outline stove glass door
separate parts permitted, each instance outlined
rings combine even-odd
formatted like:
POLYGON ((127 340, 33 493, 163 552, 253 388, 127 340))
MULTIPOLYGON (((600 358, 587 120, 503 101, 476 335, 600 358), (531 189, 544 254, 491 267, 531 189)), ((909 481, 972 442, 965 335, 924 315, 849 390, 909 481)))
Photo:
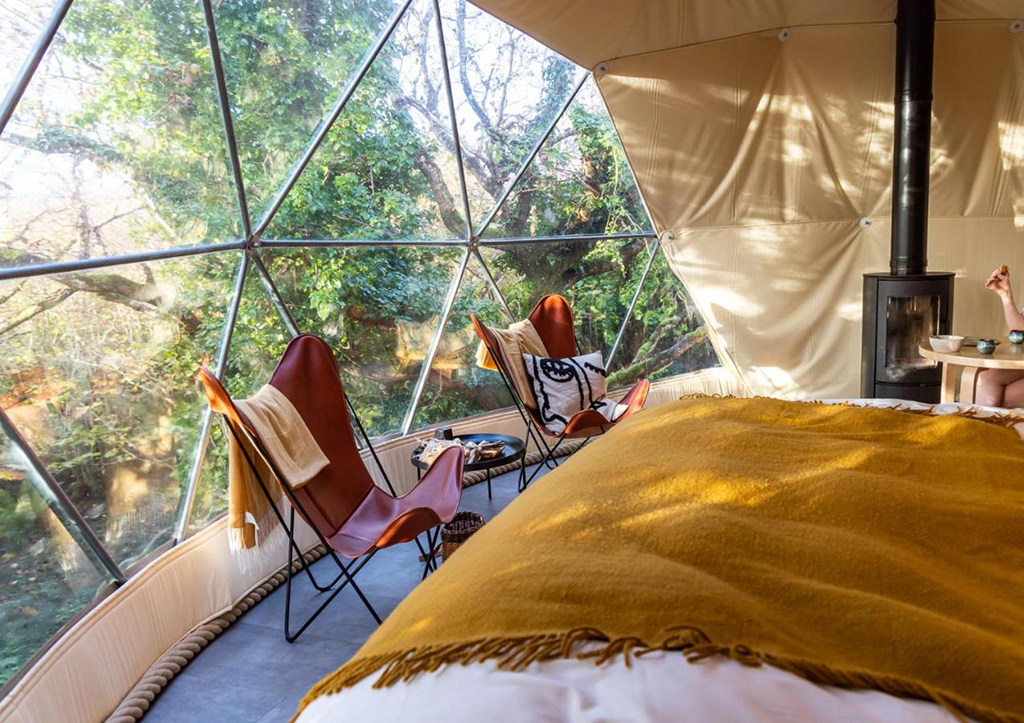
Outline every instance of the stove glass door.
POLYGON ((930 336, 937 333, 939 314, 939 295, 930 296, 887 296, 884 380, 892 382, 911 381, 908 376, 912 377, 916 371, 936 368, 937 362, 923 358, 918 351, 919 346, 927 345, 930 336))

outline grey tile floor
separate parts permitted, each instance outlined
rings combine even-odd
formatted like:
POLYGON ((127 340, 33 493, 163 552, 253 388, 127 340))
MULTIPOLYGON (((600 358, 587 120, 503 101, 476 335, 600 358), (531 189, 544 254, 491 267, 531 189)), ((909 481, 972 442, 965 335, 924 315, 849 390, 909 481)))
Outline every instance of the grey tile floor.
MULTIPOLYGON (((283 585, 245 614, 213 642, 173 679, 145 716, 146 723, 174 723, 203 721, 268 723, 289 720, 308 688, 352 656, 377 625, 354 593, 344 589, 294 644, 287 643, 283 636, 284 589, 283 585)), ((380 551, 360 573, 356 580, 383 619, 420 581, 422 572, 417 546, 408 543, 380 551)), ((488 521, 517 496, 518 472, 511 472, 492 480, 493 500, 488 500, 486 482, 464 489, 461 508, 480 512, 488 521)), ((295 579, 292 620, 303 620, 314 608, 316 594, 305 577, 295 579)), ((323 558, 312 567, 319 579, 328 579, 333 562, 323 558)))

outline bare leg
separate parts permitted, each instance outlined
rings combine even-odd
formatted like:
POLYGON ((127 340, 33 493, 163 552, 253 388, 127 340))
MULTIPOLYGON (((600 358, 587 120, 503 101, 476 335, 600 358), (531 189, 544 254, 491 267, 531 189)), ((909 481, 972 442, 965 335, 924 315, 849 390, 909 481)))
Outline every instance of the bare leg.
MULTIPOLYGON (((1008 405, 1009 400, 1004 398, 1009 387, 1024 379, 1024 371, 1012 370, 989 369, 981 372, 978 377, 975 403, 981 405, 999 407, 1008 405)), ((1021 388, 1015 393, 1014 398, 1024 405, 1024 385, 1017 385, 1021 388)))
POLYGON ((1024 408, 1024 378, 1008 385, 1005 388, 1002 406, 1009 408, 1024 408))

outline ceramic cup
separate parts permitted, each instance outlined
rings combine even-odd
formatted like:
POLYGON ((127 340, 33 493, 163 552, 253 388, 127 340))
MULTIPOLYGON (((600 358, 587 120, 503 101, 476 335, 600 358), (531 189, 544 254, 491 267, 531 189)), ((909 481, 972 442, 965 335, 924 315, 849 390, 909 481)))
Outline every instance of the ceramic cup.
POLYGON ((994 339, 979 339, 977 345, 977 349, 980 354, 991 354, 995 351, 996 345, 994 339))
POLYGON ((1009 341, 1013 344, 1018 345, 1024 342, 1024 330, 1015 329, 1010 331, 1008 335, 1009 341))
POLYGON ((959 351, 964 341, 964 337, 956 335, 936 335, 929 338, 930 346, 934 351, 946 353, 954 353, 959 351))

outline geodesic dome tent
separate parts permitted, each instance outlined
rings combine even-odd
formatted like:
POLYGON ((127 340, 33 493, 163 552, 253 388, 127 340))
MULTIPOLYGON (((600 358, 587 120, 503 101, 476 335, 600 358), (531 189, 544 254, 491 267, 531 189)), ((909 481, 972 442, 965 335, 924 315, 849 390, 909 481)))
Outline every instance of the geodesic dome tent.
POLYGON ((595 81, 586 70, 466 2, 414 0, 237 3, 39 2, 0 2, 4 99, 0 121, 0 318, 4 442, 0 497, 0 683, 7 683, 7 712, 39 719, 77 699, 84 719, 107 713, 162 651, 201 621, 230 605, 274 570, 240 573, 226 557, 221 517, 227 502, 222 433, 194 387, 193 373, 203 361, 215 368, 233 394, 245 397, 265 382, 291 336, 316 332, 333 346, 350 396, 399 484, 415 479, 407 457, 418 435, 443 422, 466 430, 518 428, 497 375, 476 367, 469 310, 496 324, 523 318, 542 294, 561 292, 576 309, 581 347, 604 352, 615 388, 647 375, 668 399, 687 385, 721 391, 727 383, 716 368, 695 377, 681 375, 718 365, 700 316, 666 261, 595 81))
MULTIPOLYGON (((224 442, 191 378, 206 360, 238 397, 255 392, 294 333, 317 332, 336 350, 344 382, 394 481, 411 485, 410 449, 442 422, 464 431, 522 431, 499 379, 474 365, 470 310, 494 324, 522 318, 543 293, 558 292, 572 300, 582 348, 604 351, 613 388, 645 375, 655 381, 652 403, 693 391, 827 397, 858 395, 862 273, 885 268, 892 198, 894 0, 753 2, 562 0, 326 0, 322 2, 148 2, 0 0, 0 89, 0 360, 4 451, 0 490, 0 681, 7 683, 0 716, 19 721, 108 714, 159 655, 205 620, 244 601, 275 569, 241 572, 226 553, 224 442)), ((931 266, 957 273, 954 320, 972 334, 994 334, 1003 322, 980 283, 997 263, 1021 266, 1024 36, 1015 0, 940 0, 937 4, 931 155, 931 266)))

